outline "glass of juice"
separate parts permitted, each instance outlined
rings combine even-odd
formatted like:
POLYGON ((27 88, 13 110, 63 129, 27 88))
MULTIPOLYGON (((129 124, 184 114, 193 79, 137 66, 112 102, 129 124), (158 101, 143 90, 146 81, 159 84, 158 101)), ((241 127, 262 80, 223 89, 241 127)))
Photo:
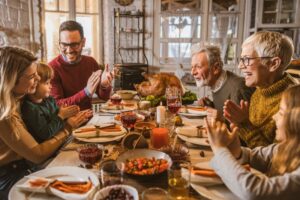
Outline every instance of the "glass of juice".
POLYGON ((173 161, 172 165, 171 166, 168 171, 168 189, 169 195, 171 199, 180 200, 188 199, 189 195, 190 178, 191 176, 190 171, 191 165, 189 162, 185 161, 173 161))

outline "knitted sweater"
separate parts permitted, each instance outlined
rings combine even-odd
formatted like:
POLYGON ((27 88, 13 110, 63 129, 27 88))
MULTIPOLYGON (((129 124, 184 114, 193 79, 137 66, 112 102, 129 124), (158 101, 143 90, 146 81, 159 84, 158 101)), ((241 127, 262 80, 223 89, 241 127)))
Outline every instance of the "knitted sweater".
POLYGON ((239 131, 239 134, 242 140, 244 140, 249 147, 252 148, 259 146, 266 146, 273 143, 275 138, 275 133, 276 127, 275 122, 271 117, 279 110, 279 106, 282 94, 288 87, 295 84, 295 82, 291 76, 286 73, 283 78, 270 86, 266 88, 260 88, 258 87, 251 97, 250 101, 249 114, 249 120, 252 124, 242 124, 242 125, 239 131))

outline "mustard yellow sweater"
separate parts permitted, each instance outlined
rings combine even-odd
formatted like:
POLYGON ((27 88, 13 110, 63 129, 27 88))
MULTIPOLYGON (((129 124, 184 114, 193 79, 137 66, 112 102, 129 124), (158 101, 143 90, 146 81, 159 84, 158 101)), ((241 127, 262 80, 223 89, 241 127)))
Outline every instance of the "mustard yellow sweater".
POLYGON ((276 127, 275 122, 271 117, 279 110, 279 106, 282 94, 288 87, 295 84, 294 80, 289 74, 285 74, 283 78, 272 85, 266 88, 257 88, 251 97, 250 101, 249 114, 249 120, 252 124, 242 124, 242 125, 239 131, 239 134, 242 140, 244 140, 249 147, 252 148, 259 146, 266 146, 273 143, 275 138, 275 133, 276 127))

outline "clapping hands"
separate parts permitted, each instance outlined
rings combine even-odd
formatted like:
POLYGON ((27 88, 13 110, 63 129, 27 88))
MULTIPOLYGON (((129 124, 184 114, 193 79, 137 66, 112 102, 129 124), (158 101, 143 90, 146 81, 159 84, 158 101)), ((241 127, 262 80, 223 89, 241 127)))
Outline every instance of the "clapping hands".
POLYGON ((77 114, 80 110, 80 108, 76 105, 73 105, 69 106, 63 106, 59 108, 58 116, 62 119, 63 119, 63 120, 73 116, 77 114))
POLYGON ((225 101, 223 109, 223 114, 226 119, 231 123, 233 123, 236 125, 238 125, 243 122, 249 121, 249 104, 247 101, 241 100, 239 105, 236 104, 230 100, 226 100, 228 101, 225 101))

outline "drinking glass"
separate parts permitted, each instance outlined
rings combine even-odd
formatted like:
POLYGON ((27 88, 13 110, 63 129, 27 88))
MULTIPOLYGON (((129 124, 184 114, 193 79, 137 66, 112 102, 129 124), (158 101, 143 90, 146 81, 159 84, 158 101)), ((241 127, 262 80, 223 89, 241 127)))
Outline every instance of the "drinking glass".
POLYGON ((166 90, 166 98, 168 110, 173 114, 176 114, 179 110, 180 109, 182 104, 181 99, 181 91, 176 87, 168 87, 166 90))
POLYGON ((151 187, 143 191, 142 196, 142 200, 166 200, 168 199, 168 195, 167 191, 161 188, 155 187, 151 187))
POLYGON ((173 161, 172 165, 171 166, 168 171, 168 189, 171 199, 179 200, 188 199, 189 195, 190 174, 190 170, 191 166, 189 162, 183 161, 173 161))
POLYGON ((103 162, 100 168, 100 175, 101 179, 100 180, 102 187, 110 186, 111 185, 122 184, 123 182, 123 173, 124 165, 118 167, 116 164, 117 163, 113 160, 108 160, 104 162, 103 162))
POLYGON ((131 129, 135 127, 134 126, 137 120, 137 116, 135 112, 131 111, 125 111, 127 112, 122 112, 120 115, 121 120, 123 127, 127 128, 130 133, 130 131, 131 129))
POLYGON ((110 98, 111 101, 113 105, 120 105, 122 100, 121 96, 116 93, 114 93, 110 98))

